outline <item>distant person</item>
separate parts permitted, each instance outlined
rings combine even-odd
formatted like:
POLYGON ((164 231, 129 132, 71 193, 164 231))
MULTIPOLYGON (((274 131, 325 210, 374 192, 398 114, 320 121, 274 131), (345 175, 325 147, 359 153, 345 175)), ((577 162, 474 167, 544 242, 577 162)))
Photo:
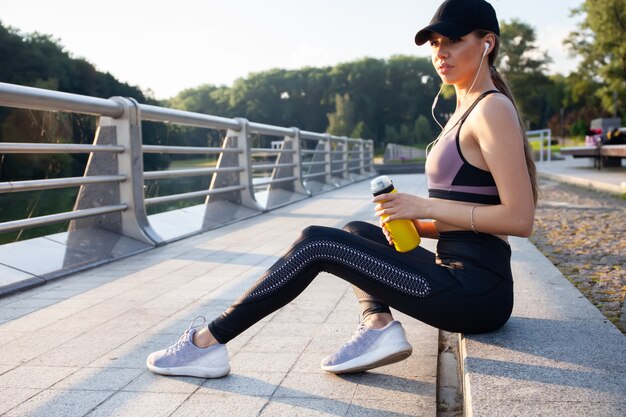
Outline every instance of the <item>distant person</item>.
POLYGON ((626 144, 625 136, 623 132, 618 128, 614 128, 608 133, 607 138, 606 144, 609 145, 619 145, 626 144))
POLYGON ((391 215, 387 220, 408 219, 413 221, 422 237, 438 239, 437 252, 433 253, 421 247, 402 253, 396 251, 385 229, 369 223, 356 221, 347 224, 343 230, 317 226, 307 227, 284 254, 232 305, 205 326, 203 317, 197 317, 174 345, 148 355, 147 365, 154 373, 212 378, 225 376, 230 370, 226 344, 264 317, 292 301, 324 270, 353 284, 362 310, 362 321, 351 340, 321 362, 321 370, 334 373, 358 372, 406 359, 412 351, 401 324, 393 319, 390 306, 430 325, 452 332, 477 333, 494 331, 507 322, 513 308, 513 284, 510 261, 511 249, 507 241, 509 235, 528 236, 532 231, 537 193, 534 163, 516 107, 508 87, 494 66, 499 47, 499 24, 493 7, 484 0, 449 0, 442 3, 429 24, 416 34, 415 43, 430 45, 433 64, 444 85, 454 85, 457 99, 456 110, 434 143, 426 163, 429 198, 404 193, 382 194, 374 199, 376 215, 391 215))
POLYGON ((611 142, 612 138, 615 128, 611 128, 607 129, 607 132, 605 136, 604 142, 605 144, 609 144, 611 142))
POLYGON ((585 145, 592 146, 596 146, 601 143, 602 139, 601 135, 602 131, 601 129, 590 129, 586 132, 585 141, 585 145))

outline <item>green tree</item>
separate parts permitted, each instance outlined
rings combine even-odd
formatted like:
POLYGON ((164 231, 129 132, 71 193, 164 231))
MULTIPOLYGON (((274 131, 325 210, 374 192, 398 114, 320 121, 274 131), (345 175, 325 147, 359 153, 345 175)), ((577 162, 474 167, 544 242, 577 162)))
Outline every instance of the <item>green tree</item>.
POLYGON ((507 74, 530 73, 544 73, 547 69, 547 65, 552 61, 544 50, 542 52, 536 44, 536 36, 534 28, 527 24, 516 19, 513 19, 509 22, 503 21, 501 25, 500 46, 498 60, 496 64, 500 70, 507 74))
POLYGON ((394 143, 399 144, 401 140, 400 135, 395 127, 389 125, 385 127, 385 143, 394 143))
MULTIPOLYGON (((329 67, 314 68, 310 67, 294 70, 275 69, 249 75, 236 81, 232 87, 206 85, 183 91, 169 101, 168 105, 185 110, 228 117, 245 117, 252 121, 285 126, 296 126, 304 130, 320 132, 326 131, 341 135, 374 139, 378 147, 386 137, 387 127, 392 127, 400 136, 403 124, 412 133, 401 136, 408 142, 415 142, 414 125, 420 114, 433 127, 434 123, 430 121, 430 109, 432 101, 440 86, 440 81, 429 59, 406 56, 394 56, 387 60, 366 58, 329 67)), ((201 141, 202 137, 192 131, 171 131, 170 140, 174 141, 181 137, 201 141)), ((438 112, 451 113, 454 103, 451 97, 442 97, 438 106, 438 112)))
MULTIPOLYGON (((113 96, 132 97, 143 103, 156 103, 153 99, 146 97, 140 89, 118 81, 111 74, 98 72, 93 65, 82 59, 73 58, 52 36, 37 33, 25 34, 14 28, 6 27, 0 23, 0 82, 4 82, 53 90, 106 98, 113 96)), ((51 115, 44 112, 5 108, 0 108, 0 141, 91 143, 94 138, 97 118, 91 116, 61 113, 51 115)), ((78 176, 83 174, 86 161, 86 155, 77 154, 70 157, 55 155, 16 155, 7 155, 0 160, 0 181, 11 179, 31 179, 58 176, 78 176)), ((144 125, 145 143, 150 143, 165 130, 164 125, 144 125)), ((161 157, 155 154, 152 159, 156 161, 161 157)))
MULTIPOLYGON (((207 84, 194 89, 185 89, 166 103, 167 106, 187 111, 225 117, 231 117, 238 116, 231 111, 230 99, 230 89, 223 86, 219 87, 207 84)), ((200 146, 217 147, 221 146, 222 140, 222 133, 216 130, 196 128, 177 125, 168 126, 168 136, 163 140, 164 144, 183 146, 200 146)), ((184 159, 197 158, 197 156, 191 155, 184 156, 178 155, 170 155, 175 159, 184 159)))
POLYGON ((339 64, 332 68, 330 72, 331 82, 330 86, 331 94, 349 94, 356 118, 355 120, 362 120, 375 137, 381 136, 384 130, 385 107, 387 86, 386 81, 386 64, 385 60, 370 58, 364 58, 356 61, 339 64))
POLYGON ((593 92, 599 97, 605 110, 624 114, 624 108, 626 104, 626 0, 585 0, 580 7, 571 11, 574 16, 584 16, 579 26, 579 30, 571 33, 564 43, 568 46, 572 52, 583 58, 578 68, 579 77, 573 80, 577 85, 577 89, 585 93, 593 92), (594 92, 589 86, 597 87, 594 92))
POLYGON ((406 145, 411 145, 415 144, 415 140, 414 131, 408 124, 402 124, 400 128, 400 133, 399 131, 400 139, 400 143, 406 145))
POLYGON ((350 137, 360 139, 368 139, 373 137, 366 124, 362 121, 361 121, 359 122, 358 122, 350 135, 350 137))
MULTIPOLYGON (((403 124, 413 125, 420 116, 429 124, 431 132, 435 124, 431 117, 431 108, 433 100, 441 86, 441 81, 428 58, 420 58, 405 56, 392 56, 387 62, 387 79, 388 91, 385 100, 385 124, 399 128, 403 124)), ((437 106, 437 114, 452 114, 455 102, 452 94, 446 98, 442 96, 437 106)))
POLYGON ((524 118, 529 122, 531 128, 542 128, 546 126, 550 117, 557 109, 551 108, 549 101, 545 98, 545 92, 552 88, 552 82, 546 74, 548 65, 551 61, 546 52, 541 50, 536 44, 536 37, 535 30, 529 25, 513 18, 510 22, 503 21, 501 25, 500 48, 496 66, 499 72, 504 75, 508 82, 524 118))
POLYGON ((333 135, 342 136, 348 136, 354 131, 356 126, 355 121, 355 110, 349 94, 346 93, 342 95, 336 93, 335 100, 335 112, 328 114, 328 127, 327 132, 333 135))
POLYGON ((424 147, 434 139, 433 131, 430 123, 427 117, 421 114, 417 119, 415 123, 414 130, 415 143, 420 146, 424 147))
POLYGON ((553 84, 551 89, 546 90, 546 99, 555 110, 547 125, 555 135, 564 138, 568 135, 581 136, 581 126, 585 126, 584 134, 589 126, 589 121, 599 117, 608 116, 607 111, 603 110, 600 98, 594 94, 601 84, 596 80, 584 80, 579 73, 575 72, 567 76, 557 75, 549 76, 553 84))

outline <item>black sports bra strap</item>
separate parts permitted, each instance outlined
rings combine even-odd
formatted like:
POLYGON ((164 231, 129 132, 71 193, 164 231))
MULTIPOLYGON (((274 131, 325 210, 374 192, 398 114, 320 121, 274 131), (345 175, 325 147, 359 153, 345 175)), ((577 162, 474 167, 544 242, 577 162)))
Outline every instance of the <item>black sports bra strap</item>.
POLYGON ((489 95, 493 93, 499 93, 499 91, 497 90, 488 90, 480 95, 472 104, 462 116, 459 120, 458 124, 462 125, 467 117, 468 117, 470 113, 482 99, 489 95))

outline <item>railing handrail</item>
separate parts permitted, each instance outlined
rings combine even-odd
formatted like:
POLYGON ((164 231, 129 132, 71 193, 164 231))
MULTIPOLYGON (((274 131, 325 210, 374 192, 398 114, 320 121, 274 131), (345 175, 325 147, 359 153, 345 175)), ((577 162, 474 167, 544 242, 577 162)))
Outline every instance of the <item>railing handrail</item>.
POLYGON ((124 151, 124 147, 116 145, 98 145, 78 144, 56 143, 26 143, 0 142, 0 153, 81 153, 104 152, 114 152, 118 153, 124 151))
MULTIPOLYGON (((0 82, 0 106, 47 111, 56 111, 106 116, 114 118, 122 117, 124 113, 123 104, 111 98, 107 99, 95 97, 0 82)), ((239 120, 235 119, 180 110, 139 103, 138 106, 141 112, 142 120, 174 123, 187 126, 239 131, 241 127, 239 120)), ((250 132, 254 133, 278 136, 294 136, 294 128, 289 128, 254 122, 250 122, 250 132)), ((363 140, 332 135, 328 136, 322 133, 306 131, 300 131, 301 137, 305 139, 326 140, 346 140, 350 142, 358 142, 363 140)))
POLYGON ((235 149, 228 149, 212 147, 202 147, 180 146, 172 146, 150 145, 142 145, 142 149, 144 153, 154 153, 177 154, 209 154, 232 153, 241 153, 241 150, 235 149))
POLYGON ((98 207, 88 209, 76 210, 69 212, 60 213, 12 221, 0 223, 0 233, 8 232, 18 230, 29 227, 45 226, 46 225, 100 215, 123 211, 127 209, 129 205, 123 204, 98 207))
POLYGON ((532 130, 526 131, 527 136, 541 135, 542 134, 547 133, 551 133, 551 130, 549 129, 535 129, 537 130, 532 130))
POLYGON ((36 191, 42 190, 80 186, 90 184, 96 184, 112 182, 120 182, 126 180, 126 177, 121 175, 103 175, 99 176, 77 177, 69 177, 48 179, 17 181, 0 182, 0 193, 11 192, 36 191))
POLYGON ((58 111, 97 115, 101 115, 116 118, 121 117, 124 112, 123 106, 119 103, 113 100, 56 91, 24 86, 5 83, 0 83, 0 105, 11 107, 49 111, 58 111))
POLYGON ((237 131, 241 130, 241 125, 237 120, 233 119, 181 110, 165 108, 146 104, 138 104, 143 120, 151 121, 166 122, 195 127, 221 129, 231 129, 237 131))

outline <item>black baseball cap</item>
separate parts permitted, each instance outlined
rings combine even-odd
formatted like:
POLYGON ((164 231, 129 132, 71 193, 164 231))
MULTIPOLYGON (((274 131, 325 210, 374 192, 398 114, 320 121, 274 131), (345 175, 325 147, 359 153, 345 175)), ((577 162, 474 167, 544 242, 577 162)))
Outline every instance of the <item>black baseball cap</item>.
POLYGON ((494 8, 486 0, 446 0, 440 6, 430 22, 430 24, 418 32, 415 37, 415 44, 421 45, 428 41, 432 32, 438 33, 448 38, 460 38, 478 29, 486 30, 494 33, 499 36, 500 34, 499 25, 494 8))

